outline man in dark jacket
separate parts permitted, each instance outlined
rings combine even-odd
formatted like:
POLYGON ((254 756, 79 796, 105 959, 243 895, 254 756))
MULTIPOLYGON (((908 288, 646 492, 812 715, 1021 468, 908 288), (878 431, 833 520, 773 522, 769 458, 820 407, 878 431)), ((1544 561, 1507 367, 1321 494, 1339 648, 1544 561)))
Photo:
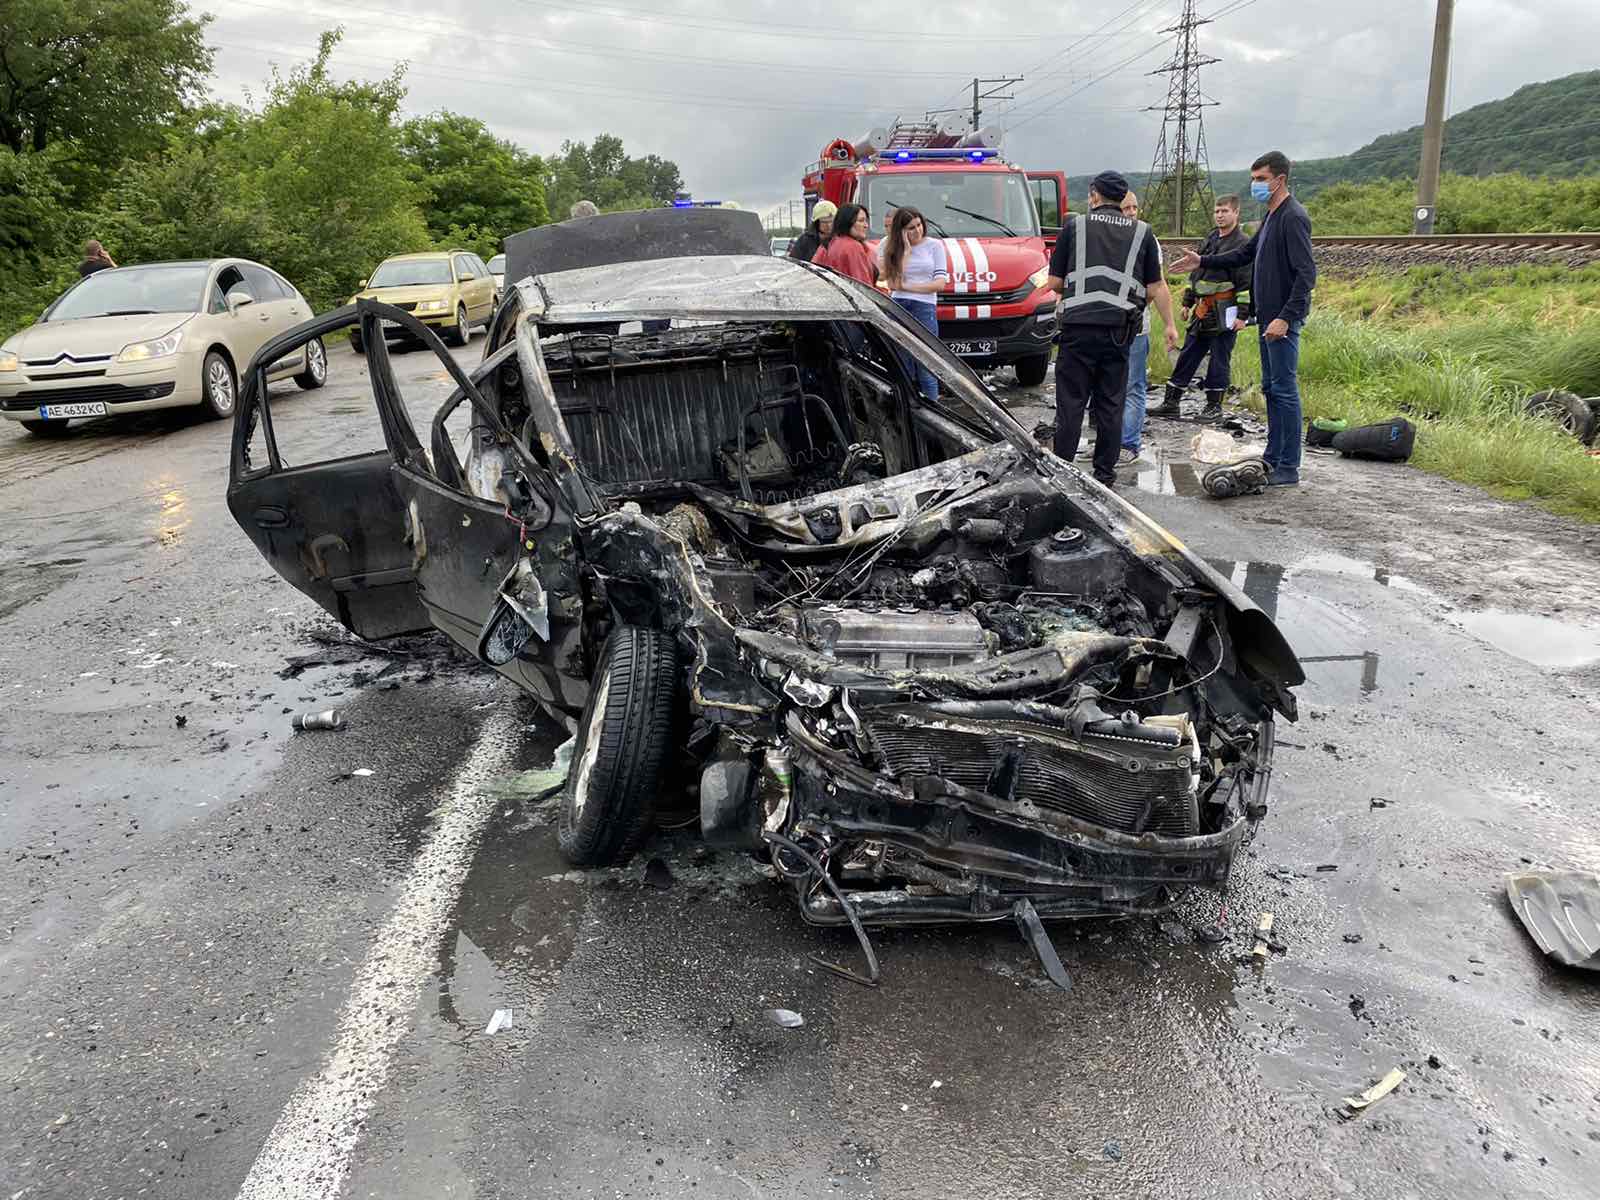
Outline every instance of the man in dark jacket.
POLYGON ((1164 275, 1159 245, 1145 223, 1123 214, 1121 204, 1129 189, 1126 179, 1115 171, 1104 171, 1088 187, 1088 212, 1068 218, 1057 239, 1048 269, 1046 287, 1062 295, 1058 305, 1055 454, 1071 463, 1076 455, 1086 409, 1092 413, 1096 435, 1092 464, 1094 478, 1107 487, 1115 485, 1132 342, 1139 336, 1146 303, 1153 303, 1163 320, 1168 355, 1178 348, 1170 294, 1164 275))
POLYGON ((1301 456, 1302 419, 1297 377, 1300 331, 1308 314, 1316 273, 1311 244, 1311 221, 1304 207, 1288 193, 1290 162, 1279 150, 1260 156, 1252 166, 1251 195, 1268 206, 1268 213, 1253 237, 1242 246, 1225 253, 1202 256, 1188 251, 1173 264, 1173 270, 1183 274, 1198 268, 1225 268, 1253 264, 1252 301, 1260 336, 1262 383, 1268 418, 1268 439, 1265 457, 1272 485, 1298 485, 1301 456))
MULTIPOLYGON (((1187 324, 1187 338, 1167 383, 1162 405, 1152 411, 1155 416, 1179 417, 1181 397, 1193 380, 1202 358, 1208 358, 1204 382, 1206 404, 1200 415, 1203 421, 1222 415, 1222 400, 1231 380, 1231 358, 1237 334, 1248 323, 1252 265, 1246 264, 1232 268, 1197 268, 1182 299, 1181 317, 1187 324)), ((1236 195, 1225 195, 1216 200, 1214 211, 1215 229, 1200 243, 1199 255, 1219 255, 1243 246, 1249 240, 1239 227, 1240 198, 1236 195)))

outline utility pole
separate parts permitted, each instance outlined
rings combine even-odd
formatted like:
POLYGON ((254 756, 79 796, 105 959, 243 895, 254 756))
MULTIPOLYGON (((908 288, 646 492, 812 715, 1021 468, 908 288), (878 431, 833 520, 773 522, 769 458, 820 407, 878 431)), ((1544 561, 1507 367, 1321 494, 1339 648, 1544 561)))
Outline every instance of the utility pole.
POLYGON ((972 81, 972 107, 971 111, 972 129, 975 131, 981 128, 981 101, 988 99, 1014 99, 1013 95, 1003 94, 1007 88, 1023 81, 1023 77, 1009 77, 982 79, 975 77, 972 81), (991 90, 980 92, 980 87, 995 85, 991 90))
POLYGON ((1436 15, 1419 175, 1414 230, 1415 234, 1430 234, 1434 228, 1442 153, 1444 113, 1448 80, 1454 0, 1437 0, 1436 15))
POLYGON ((1171 236, 1183 237, 1188 169, 1194 167, 1210 191, 1211 181, 1203 125, 1203 108, 1217 104, 1205 96, 1199 86, 1199 68, 1221 60, 1199 54, 1196 29, 1212 20, 1195 15, 1195 0, 1184 0, 1183 11, 1176 25, 1161 32, 1176 34, 1175 52, 1166 65, 1148 73, 1170 77, 1166 102, 1146 109, 1164 113, 1163 127, 1152 162, 1147 207, 1153 213, 1170 202, 1172 215, 1171 236))

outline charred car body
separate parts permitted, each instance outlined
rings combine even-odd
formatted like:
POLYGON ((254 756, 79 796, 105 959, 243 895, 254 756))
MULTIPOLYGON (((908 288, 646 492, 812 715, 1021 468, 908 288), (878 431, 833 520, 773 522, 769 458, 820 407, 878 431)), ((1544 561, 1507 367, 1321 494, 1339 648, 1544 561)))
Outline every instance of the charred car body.
POLYGON ((407 315, 368 300, 308 323, 263 350, 244 387, 235 428, 229 501, 237 521, 279 572, 365 638, 436 627, 537 697, 576 734, 558 830, 563 853, 580 865, 623 861, 649 832, 663 772, 691 760, 705 838, 770 854, 812 922, 908 923, 1006 919, 1026 901, 1044 918, 1157 910, 1188 885, 1223 887, 1235 854, 1265 812, 1276 712, 1292 719, 1300 666, 1270 619, 1228 581, 1137 510, 1036 445, 960 361, 868 287, 770 254, 750 214, 667 211, 571 221, 508 240, 510 286, 480 365, 468 375, 407 315), (329 463, 284 462, 260 369, 308 339, 360 322, 386 449, 329 463), (422 445, 391 370, 382 321, 400 322, 436 352, 456 383, 422 445), (938 401, 919 397, 908 355, 940 377, 938 401), (669 321, 666 332, 627 333, 633 321, 669 321))

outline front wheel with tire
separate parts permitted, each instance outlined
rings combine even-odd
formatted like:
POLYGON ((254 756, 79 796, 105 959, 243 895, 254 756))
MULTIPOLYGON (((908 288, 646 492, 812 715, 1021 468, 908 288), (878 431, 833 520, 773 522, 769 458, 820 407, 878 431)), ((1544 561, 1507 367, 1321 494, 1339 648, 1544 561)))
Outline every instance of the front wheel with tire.
POLYGON ((201 408, 210 418, 219 419, 231 416, 235 405, 237 390, 236 376, 232 365, 226 356, 217 350, 210 350, 205 356, 202 369, 202 397, 201 408))
POLYGON ((470 327, 465 306, 459 305, 456 312, 455 326, 448 332, 448 340, 451 345, 459 347, 467 345, 470 338, 470 327))
POLYGON ((1048 374, 1051 356, 1047 353, 1018 360, 1014 365, 1018 383, 1023 386, 1036 386, 1042 383, 1048 374))
POLYGON ((677 648, 670 635, 654 629, 623 625, 616 627, 603 648, 587 705, 580 720, 562 798, 557 834, 560 851, 569 862, 581 866, 609 866, 625 862, 639 848, 653 821, 662 771, 671 747, 678 669, 677 648))
POLYGON ((353 352, 361 355, 364 351, 364 345, 358 331, 352 330, 349 340, 350 346, 353 352))
POLYGON ((69 424, 68 420, 23 420, 21 424, 24 430, 33 435, 43 437, 61 437, 67 433, 69 424))
POLYGON ((310 390, 322 387, 326 383, 328 366, 325 346, 320 336, 307 343, 305 349, 305 369, 294 377, 295 382, 301 389, 310 390))

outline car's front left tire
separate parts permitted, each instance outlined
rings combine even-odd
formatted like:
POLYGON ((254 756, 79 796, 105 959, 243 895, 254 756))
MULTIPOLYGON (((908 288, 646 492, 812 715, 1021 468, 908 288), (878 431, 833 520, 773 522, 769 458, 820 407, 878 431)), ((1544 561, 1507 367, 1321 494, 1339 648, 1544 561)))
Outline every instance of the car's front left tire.
POLYGON ((678 675, 678 651, 670 633, 636 626, 618 625, 608 638, 592 681, 591 697, 580 719, 567 779, 562 792, 557 834, 560 851, 569 862, 582 866, 610 866, 625 862, 640 846, 653 823, 662 774, 672 742, 678 675))
POLYGON ((237 379, 231 361, 221 351, 214 349, 207 352, 203 361, 201 381, 202 393, 201 409, 209 418, 220 419, 230 417, 234 410, 237 394, 237 379))
POLYGON ((471 327, 468 318, 466 309, 464 305, 458 305, 456 313, 455 324, 448 334, 449 344, 459 347, 467 345, 470 339, 471 327))
POLYGON ((322 387, 326 383, 328 367, 325 345, 320 337, 311 340, 306 346, 306 369, 294 377, 296 383, 301 389, 312 390, 322 387))

